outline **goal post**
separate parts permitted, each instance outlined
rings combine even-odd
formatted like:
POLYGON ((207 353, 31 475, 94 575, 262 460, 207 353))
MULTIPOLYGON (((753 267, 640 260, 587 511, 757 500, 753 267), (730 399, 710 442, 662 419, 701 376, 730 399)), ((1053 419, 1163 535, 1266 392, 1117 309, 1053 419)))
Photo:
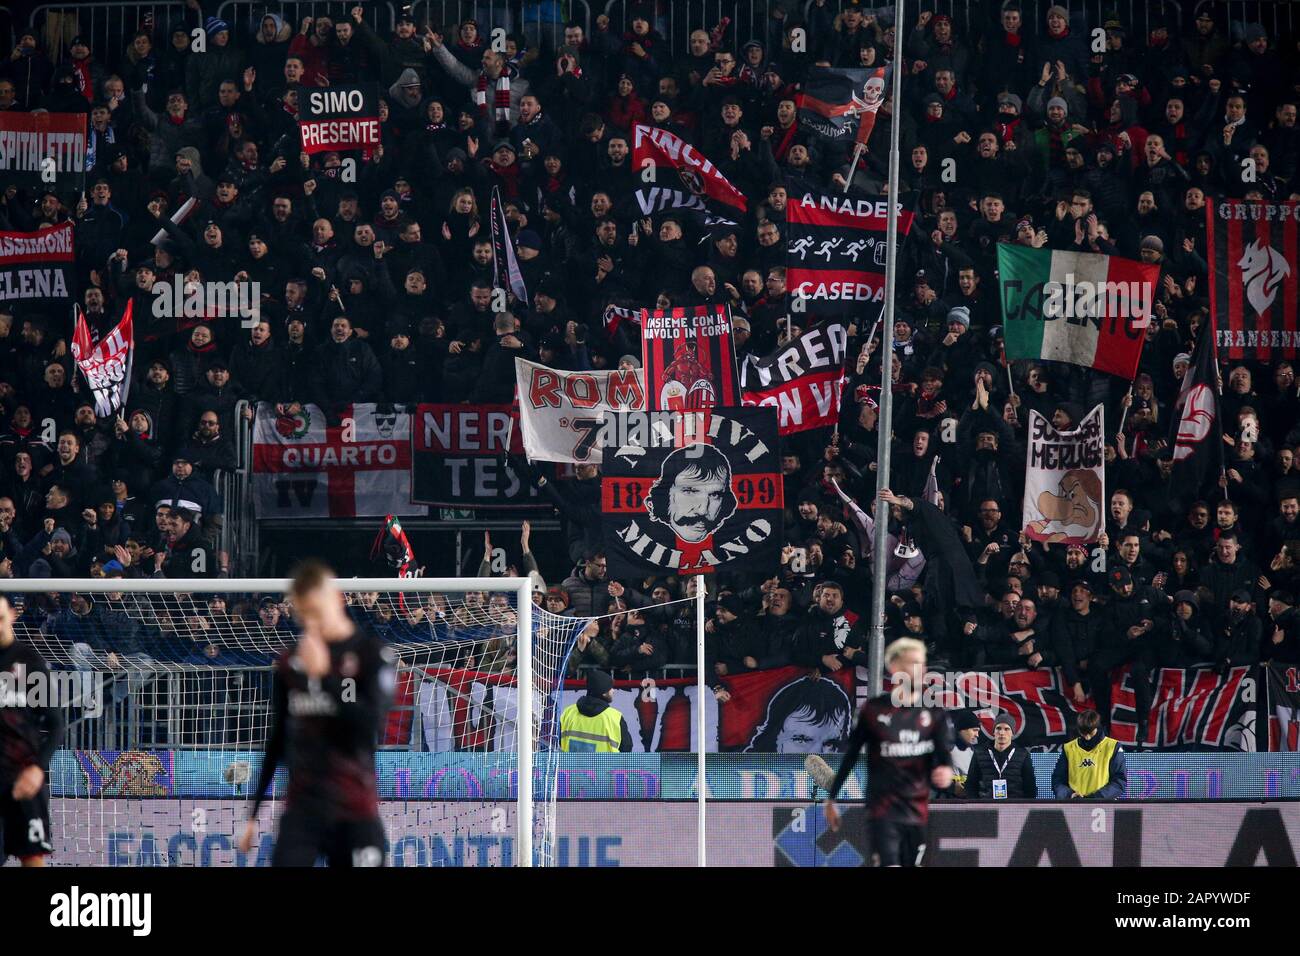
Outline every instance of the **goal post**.
MULTIPOLYGON (((14 633, 42 653, 56 676, 77 676, 63 706, 70 730, 50 769, 55 849, 53 864, 147 865, 157 862, 253 865, 230 847, 245 814, 269 725, 271 666, 277 654, 297 640, 286 579, 100 579, 15 579, 0 586, 19 611, 14 633), (196 829, 185 831, 187 812, 196 829)), ((336 578, 331 584, 345 594, 351 617, 372 627, 398 657, 398 694, 384 726, 380 755, 393 769, 387 793, 381 771, 381 810, 395 856, 447 864, 532 866, 554 864, 560 698, 570 651, 589 618, 560 617, 534 605, 530 578, 336 578), (401 790, 417 764, 428 780, 420 794, 401 790)), ((265 810, 258 824, 268 842, 275 822, 265 810)), ((278 776, 267 801, 278 807, 283 795, 278 776)))

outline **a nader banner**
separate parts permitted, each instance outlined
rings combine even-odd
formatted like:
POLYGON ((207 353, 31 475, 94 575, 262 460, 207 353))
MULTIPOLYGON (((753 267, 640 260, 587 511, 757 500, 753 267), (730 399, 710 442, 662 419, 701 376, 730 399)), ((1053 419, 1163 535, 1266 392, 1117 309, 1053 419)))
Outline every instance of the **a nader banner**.
POLYGON ((372 83, 353 86, 334 87, 304 91, 300 96, 299 124, 303 149, 309 154, 330 151, 343 151, 369 149, 381 145, 378 86, 372 83))
POLYGON ((346 406, 340 414, 340 425, 329 425, 323 412, 315 405, 304 405, 296 415, 279 415, 273 404, 259 403, 254 429, 253 482, 257 518, 320 518, 414 516, 427 514, 427 509, 409 504, 411 496, 411 416, 399 406, 368 403, 346 406))
POLYGON ((741 404, 738 368, 735 355, 731 316, 727 305, 647 311, 642 316, 642 357, 647 395, 646 410, 688 410, 741 404))
POLYGON ((70 221, 35 232, 0 231, 0 302, 14 302, 66 304, 75 294, 73 275, 75 265, 74 224, 70 221))
POLYGON ((1056 544, 1091 544, 1104 531, 1106 514, 1103 406, 1099 403, 1073 430, 1061 431, 1035 409, 1030 411, 1023 507, 1024 533, 1032 540, 1056 544))
POLYGON ((1300 355, 1300 226, 1300 202, 1275 203, 1250 200, 1223 200, 1206 204, 1209 271, 1209 296, 1217 329, 1220 354, 1230 361, 1247 360, 1268 363, 1282 358, 1293 359, 1300 355))
POLYGON ((522 430, 518 425, 518 411, 511 405, 420 404, 417 408, 410 434, 412 472, 411 499, 417 503, 458 508, 504 508, 535 507, 539 501, 537 490, 510 466, 506 456, 523 454, 522 430))
POLYGON ((599 464, 602 456, 598 441, 603 411, 644 410, 645 396, 642 371, 638 369, 582 372, 559 370, 516 357, 517 390, 523 449, 529 460, 577 464, 599 464))
POLYGON ((606 412, 602 431, 601 506, 603 533, 611 576, 755 570, 775 566, 783 539, 783 485, 779 464, 780 451, 775 409, 763 407, 732 407, 690 412, 606 412))
POLYGON ((53 189, 61 193, 72 190, 85 190, 87 145, 87 115, 82 113, 21 112, 16 110, 0 111, 0 183, 29 189, 53 189))
MULTIPOLYGON (((888 198, 871 199, 810 192, 787 203, 787 287, 796 307, 813 314, 854 314, 868 321, 876 319, 884 302, 888 198)), ((910 211, 899 209, 898 230, 900 240, 909 233, 914 217, 910 211)))
POLYGON ((777 409, 780 434, 785 435, 820 427, 833 426, 837 421, 843 385, 845 380, 844 364, 847 348, 847 329, 840 321, 828 321, 805 332, 765 358, 750 357, 741 367, 741 385, 744 405, 772 406, 777 409))

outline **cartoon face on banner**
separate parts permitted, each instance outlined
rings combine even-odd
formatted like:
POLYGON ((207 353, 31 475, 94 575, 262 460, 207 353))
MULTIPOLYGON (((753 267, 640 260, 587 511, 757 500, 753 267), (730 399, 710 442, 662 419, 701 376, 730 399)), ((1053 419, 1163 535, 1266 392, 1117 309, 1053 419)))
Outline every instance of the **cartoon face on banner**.
POLYGON ((870 76, 862 87, 862 98, 868 111, 875 112, 883 101, 885 82, 883 74, 870 76))
POLYGON ((1064 474, 1056 491, 1046 490, 1038 496, 1038 507, 1045 520, 1063 525, 1095 529, 1102 514, 1101 502, 1102 494, 1101 482, 1093 472, 1085 469, 1075 469, 1064 474))
POLYGON ((691 574, 759 566, 779 556, 783 502, 775 408, 746 407, 687 412, 607 412, 602 423, 602 522, 611 574, 668 573, 691 574))

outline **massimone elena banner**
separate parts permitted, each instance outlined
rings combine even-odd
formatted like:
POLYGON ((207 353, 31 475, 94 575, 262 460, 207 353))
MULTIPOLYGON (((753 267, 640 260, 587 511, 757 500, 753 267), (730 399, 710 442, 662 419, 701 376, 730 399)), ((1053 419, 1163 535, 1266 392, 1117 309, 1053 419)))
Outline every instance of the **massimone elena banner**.
POLYGON ((87 113, 34 113, 6 110, 0 112, 0 182, 30 189, 56 189, 61 192, 85 189, 87 145, 87 113))
POLYGON ((365 403, 348 406, 340 413, 341 425, 329 425, 323 412, 316 405, 305 405, 297 415, 279 415, 272 404, 259 403, 254 429, 253 482, 257 517, 333 518, 425 514, 426 509, 411 504, 411 416, 399 406, 365 403))
POLYGON ((602 412, 645 409, 644 375, 640 369, 579 372, 563 371, 516 358, 517 389, 523 448, 529 460, 579 464, 600 464, 602 454, 598 442, 602 412))
POLYGON ((369 149, 381 144, 378 86, 372 83, 353 86, 333 87, 304 91, 300 97, 299 127, 304 151, 310 154, 328 151, 340 151, 369 149))
POLYGON ((1245 359, 1268 363, 1280 358, 1295 359, 1300 352, 1300 239, 1300 202, 1273 203, 1253 200, 1224 200, 1206 204, 1210 302, 1218 333, 1218 348, 1229 361, 1245 359))
POLYGON ((64 305, 75 296, 73 277, 75 262, 74 224, 69 221, 56 226, 34 232, 0 231, 0 302, 10 302, 42 300, 64 305))
POLYGON ((696 574, 724 570, 759 570, 776 566, 783 537, 783 486, 779 464, 780 449, 775 410, 763 407, 736 407, 697 412, 606 412, 602 439, 601 508, 603 533, 611 577, 660 573, 696 574))
POLYGON ((768 356, 760 358, 751 355, 741 367, 741 385, 744 404, 776 407, 778 414, 779 433, 785 435, 820 427, 833 426, 837 421, 845 375, 844 364, 847 348, 847 330, 841 321, 828 321, 803 333, 768 356))
POLYGON ((1030 410, 1023 510, 1025 535, 1034 540, 1062 544, 1088 544, 1097 540, 1105 526, 1105 497, 1103 405, 1099 404, 1071 431, 1060 431, 1045 417, 1035 410, 1030 410))

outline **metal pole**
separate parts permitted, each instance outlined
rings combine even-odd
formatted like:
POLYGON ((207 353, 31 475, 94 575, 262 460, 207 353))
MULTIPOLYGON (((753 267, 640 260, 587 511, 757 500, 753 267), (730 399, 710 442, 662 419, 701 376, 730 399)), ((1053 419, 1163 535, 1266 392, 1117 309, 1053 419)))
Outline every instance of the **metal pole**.
POLYGON ((517 866, 530 867, 534 866, 533 851, 534 819, 535 808, 533 801, 533 749, 534 727, 533 690, 535 683, 534 676, 531 586, 528 578, 523 578, 516 591, 516 611, 518 631, 516 654, 516 678, 517 694, 516 717, 517 785, 517 866))
POLYGON ((706 720, 705 697, 707 690, 705 660, 705 609, 706 579, 703 574, 695 578, 697 583, 696 606, 696 637, 697 697, 695 714, 697 757, 697 802, 698 810, 697 833, 697 866, 707 867, 706 816, 706 720))
POLYGON ((871 638, 869 665, 869 691, 872 696, 882 694, 889 530, 888 509, 882 509, 879 497, 881 491, 889 488, 892 433, 892 365, 894 309, 896 287, 900 122, 902 102, 901 91, 905 26, 903 0, 895 0, 894 19, 896 35, 893 62, 887 227, 886 281, 881 350, 881 391, 878 404, 879 413, 877 423, 878 438, 876 484, 876 508, 874 530, 871 638))

